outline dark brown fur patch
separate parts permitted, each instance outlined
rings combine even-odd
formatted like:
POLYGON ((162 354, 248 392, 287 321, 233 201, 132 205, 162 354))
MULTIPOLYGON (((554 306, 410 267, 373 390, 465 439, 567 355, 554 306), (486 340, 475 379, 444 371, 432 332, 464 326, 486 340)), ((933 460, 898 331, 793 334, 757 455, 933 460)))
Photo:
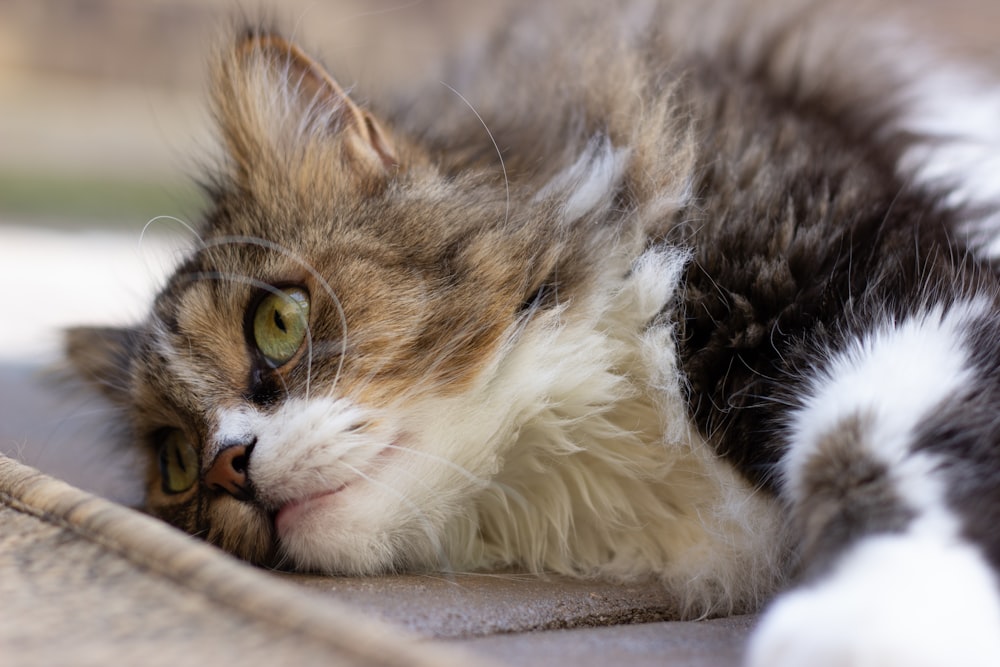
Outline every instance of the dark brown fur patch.
POLYGON ((806 564, 805 577, 814 577, 824 572, 845 549, 866 535, 901 532, 915 515, 900 498, 894 487, 888 465, 873 458, 873 445, 867 441, 871 437, 873 418, 868 415, 857 415, 842 421, 820 439, 802 471, 798 502, 795 509, 800 530, 802 562, 806 564))

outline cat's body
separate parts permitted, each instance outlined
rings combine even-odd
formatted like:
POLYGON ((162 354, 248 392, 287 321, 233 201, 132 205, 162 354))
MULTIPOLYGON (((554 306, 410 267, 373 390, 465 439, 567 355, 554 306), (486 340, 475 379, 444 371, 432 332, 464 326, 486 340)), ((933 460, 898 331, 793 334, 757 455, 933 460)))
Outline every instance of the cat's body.
POLYGON ((509 567, 626 579, 655 578, 676 592, 689 615, 754 610, 787 579, 803 582, 774 605, 754 643, 755 664, 943 664, 959 655, 988 665, 1000 659, 1000 534, 992 525, 1000 510, 999 278, 973 244, 988 217, 964 189, 969 159, 947 162, 949 143, 919 136, 928 102, 896 71, 867 60, 864 77, 844 69, 855 61, 832 28, 751 12, 734 16, 630 2, 592 17, 562 10, 523 20, 411 99, 375 116, 355 105, 315 62, 276 36, 249 32, 221 57, 213 88, 226 151, 198 247, 161 293, 147 322, 129 331, 77 330, 69 343, 75 363, 131 409, 130 435, 149 444, 149 511, 253 561, 335 573, 509 567), (950 624, 948 642, 903 640, 900 622, 950 624), (955 622, 953 604, 976 617, 955 622))

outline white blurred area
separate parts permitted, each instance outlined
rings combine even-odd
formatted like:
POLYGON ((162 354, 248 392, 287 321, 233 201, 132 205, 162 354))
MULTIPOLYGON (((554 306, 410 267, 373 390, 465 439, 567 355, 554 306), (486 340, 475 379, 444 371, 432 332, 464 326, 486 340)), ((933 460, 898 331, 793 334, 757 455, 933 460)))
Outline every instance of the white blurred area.
POLYGON ((191 241, 180 234, 153 233, 142 235, 140 231, 62 230, 13 224, 0 226, 0 290, 4 304, 0 318, 0 363, 33 364, 54 362, 60 355, 62 329, 76 325, 123 325, 137 322, 144 317, 154 295, 191 241))

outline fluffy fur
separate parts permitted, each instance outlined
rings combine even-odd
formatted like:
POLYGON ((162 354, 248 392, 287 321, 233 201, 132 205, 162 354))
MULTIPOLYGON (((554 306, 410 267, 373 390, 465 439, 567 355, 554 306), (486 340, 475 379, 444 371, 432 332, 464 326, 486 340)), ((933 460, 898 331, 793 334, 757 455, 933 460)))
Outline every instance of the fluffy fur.
MULTIPOLYGON (((988 523, 1000 513, 996 423, 976 416, 1000 406, 996 272, 984 252, 995 190, 973 170, 989 138, 920 135, 956 124, 957 108, 935 97, 948 73, 915 83, 877 31, 846 44, 837 22, 812 6, 777 12, 765 5, 629 2, 591 10, 542 7, 445 71, 448 85, 428 84, 379 113, 360 107, 314 59, 272 33, 252 31, 234 38, 218 57, 212 93, 226 155, 211 179, 212 207, 200 229, 201 241, 158 296, 147 321, 127 330, 76 330, 70 337, 70 357, 115 400, 129 408, 131 437, 147 444, 150 511, 254 562, 335 573, 510 567, 630 580, 656 579, 676 592, 686 616, 752 610, 793 575, 804 583, 769 611, 750 657, 754 665, 788 664, 826 652, 825 623, 842 652, 829 664, 909 664, 909 656, 937 657, 906 647, 899 633, 854 633, 850 620, 861 606, 880 623, 901 610, 891 595, 941 565, 957 568, 952 587, 930 588, 929 608, 969 597, 985 619, 996 617, 1000 546, 988 523), (291 284, 310 294, 309 331, 297 353, 276 367, 262 357, 252 331, 255 303, 291 284), (183 491, 162 483, 165 429, 179 429, 196 448, 200 475, 183 491), (870 608, 862 599, 874 580, 886 601, 870 608), (916 556, 908 571, 892 565, 911 549, 916 556)), ((973 628, 969 645, 996 657, 994 642, 973 628)))

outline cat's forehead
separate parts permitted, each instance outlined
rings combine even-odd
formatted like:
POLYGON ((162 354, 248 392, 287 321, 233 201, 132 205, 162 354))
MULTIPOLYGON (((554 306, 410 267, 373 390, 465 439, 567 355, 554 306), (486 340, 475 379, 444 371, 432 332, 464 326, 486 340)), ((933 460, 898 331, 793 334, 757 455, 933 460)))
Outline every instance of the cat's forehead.
POLYGON ((226 316, 244 302, 267 269, 269 263, 259 251, 243 242, 210 240, 206 245, 196 250, 177 268, 155 300, 153 310, 154 319, 163 325, 163 331, 176 334, 187 328, 199 328, 215 317, 226 316), (185 318, 198 317, 200 321, 192 322, 185 318))
POLYGON ((149 331, 151 363, 154 367, 154 375, 168 376, 192 386, 204 385, 211 377, 229 379, 246 375, 248 367, 244 347, 244 312, 253 287, 243 280, 232 280, 230 276, 215 275, 176 281, 161 294, 154 307, 154 317, 149 331))
POLYGON ((447 181, 430 177, 423 180, 415 177, 402 179, 376 194, 349 188, 343 190, 321 183, 303 193, 277 187, 249 193, 237 200, 226 198, 219 202, 219 208, 209 221, 205 231, 210 242, 223 244, 243 239, 253 245, 252 239, 263 241, 254 252, 286 250, 313 254, 321 250, 380 244, 393 247, 407 247, 414 251, 433 247, 436 243, 496 227, 496 223, 510 217, 511 208, 503 192, 472 182, 447 181))

